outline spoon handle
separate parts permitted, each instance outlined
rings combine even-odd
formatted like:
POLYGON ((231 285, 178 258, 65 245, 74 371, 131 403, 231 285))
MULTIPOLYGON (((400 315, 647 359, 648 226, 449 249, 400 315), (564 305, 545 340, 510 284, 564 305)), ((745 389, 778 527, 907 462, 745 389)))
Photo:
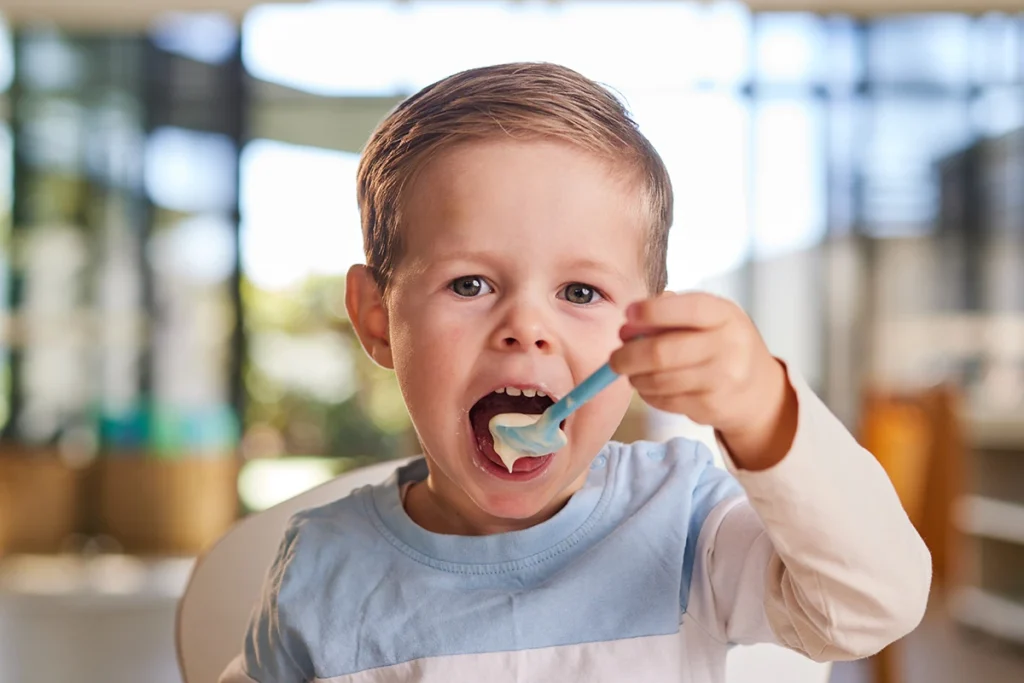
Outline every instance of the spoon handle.
POLYGON ((557 424, 561 422, 617 379, 619 375, 606 363, 588 377, 560 400, 548 408, 544 414, 544 420, 550 423, 557 424))

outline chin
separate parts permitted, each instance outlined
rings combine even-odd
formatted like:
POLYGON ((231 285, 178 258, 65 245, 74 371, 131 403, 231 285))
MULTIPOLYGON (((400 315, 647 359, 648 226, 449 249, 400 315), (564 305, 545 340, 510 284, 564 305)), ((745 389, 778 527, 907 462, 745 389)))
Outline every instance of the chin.
POLYGON ((533 495, 527 492, 496 492, 490 494, 484 493, 475 501, 480 510, 492 518, 510 521, 540 523, 548 518, 564 505, 564 501, 557 501, 557 497, 538 493, 533 495))

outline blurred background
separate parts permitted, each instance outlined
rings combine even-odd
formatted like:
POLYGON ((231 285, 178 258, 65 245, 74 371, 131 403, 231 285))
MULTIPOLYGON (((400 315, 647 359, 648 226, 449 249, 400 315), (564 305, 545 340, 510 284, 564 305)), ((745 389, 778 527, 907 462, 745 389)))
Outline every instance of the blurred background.
MULTIPOLYGON (((677 192, 669 267, 670 288, 702 287, 731 297, 749 310, 774 352, 788 360, 883 463, 935 556, 936 586, 930 615, 891 655, 834 668, 834 682, 1024 681, 1024 7, 1019 0, 542 1, 376 1, 257 3, 246 0, 1 0, 0 25, 0 683, 52 680, 180 682, 172 642, 174 608, 195 558, 235 521, 362 464, 415 454, 417 447, 393 377, 365 359, 344 315, 343 276, 350 263, 363 261, 354 183, 358 155, 373 127, 403 96, 466 67, 518 59, 564 63, 618 90, 666 161, 677 192)), ((619 437, 707 436, 701 426, 635 405, 619 437)))

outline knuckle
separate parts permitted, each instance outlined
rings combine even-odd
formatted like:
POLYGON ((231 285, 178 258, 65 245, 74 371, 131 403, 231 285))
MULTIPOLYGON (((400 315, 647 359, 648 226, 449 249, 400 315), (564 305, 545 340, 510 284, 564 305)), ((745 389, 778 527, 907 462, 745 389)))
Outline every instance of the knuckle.
POLYGON ((731 362, 726 364, 725 369, 725 375, 731 384, 738 384, 742 382, 746 375, 746 362, 731 362))

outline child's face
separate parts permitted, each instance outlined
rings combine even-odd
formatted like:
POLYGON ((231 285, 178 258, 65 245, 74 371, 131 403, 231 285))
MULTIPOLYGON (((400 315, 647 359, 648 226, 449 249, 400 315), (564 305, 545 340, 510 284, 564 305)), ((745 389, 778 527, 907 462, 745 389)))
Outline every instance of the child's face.
POLYGON ((388 311, 391 359, 430 466, 429 490, 435 500, 465 527, 480 532, 529 526, 553 515, 584 482, 592 459, 617 428, 629 404, 632 390, 623 378, 569 418, 565 425, 568 445, 547 459, 520 461, 511 476, 495 457, 486 422, 497 412, 540 412, 552 399, 494 395, 495 390, 507 387, 544 392, 551 398, 560 398, 605 362, 620 343, 618 335, 627 305, 647 295, 643 258, 645 232, 635 185, 581 150, 553 142, 500 141, 465 144, 429 163, 410 190, 403 227, 404 252, 392 282, 388 311))

